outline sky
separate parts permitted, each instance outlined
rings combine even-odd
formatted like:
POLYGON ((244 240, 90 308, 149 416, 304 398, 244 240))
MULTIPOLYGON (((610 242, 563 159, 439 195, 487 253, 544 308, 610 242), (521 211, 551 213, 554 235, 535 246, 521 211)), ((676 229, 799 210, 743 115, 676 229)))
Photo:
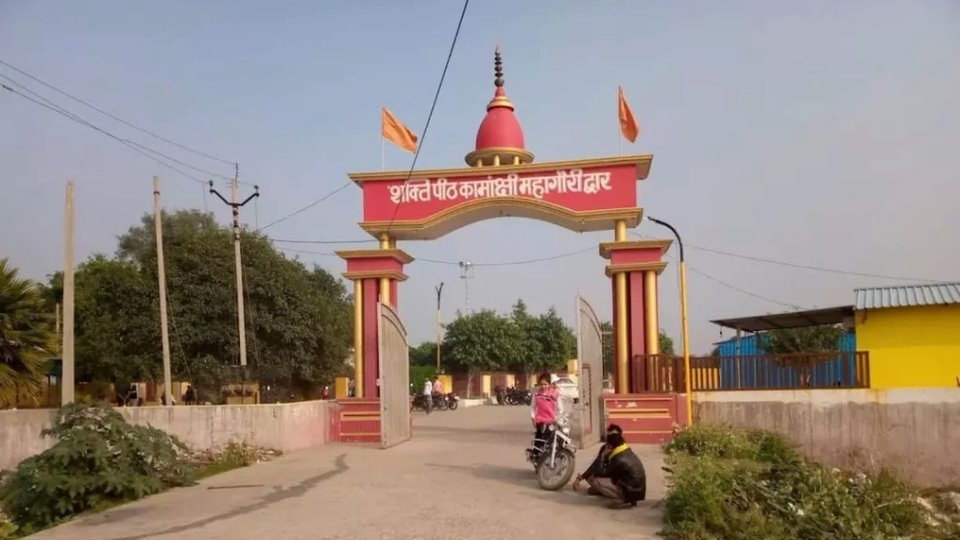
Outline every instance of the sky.
MULTIPOLYGON (((493 92, 493 46, 501 44, 507 90, 537 162, 609 156, 618 154, 617 87, 622 85, 641 126, 640 137, 623 152, 654 155, 650 177, 638 185, 638 204, 648 214, 674 224, 687 243, 691 352, 706 353, 714 342, 731 335, 708 322, 712 319, 850 304, 855 287, 960 279, 960 177, 955 158, 960 142, 960 3, 945 1, 743 2, 472 0, 419 159, 417 168, 462 167, 493 92), (714 253, 702 248, 783 262, 899 278, 891 279, 814 271, 714 253)), ((240 164, 240 179, 260 186, 261 198, 241 214, 251 228, 286 216, 344 184, 347 173, 380 169, 379 109, 385 105, 421 136, 463 4, 451 0, 326 2, 172 1, 165 2, 0 0, 0 59, 170 140, 240 164)), ((63 266, 63 205, 66 180, 76 181, 76 260, 116 250, 116 238, 152 208, 151 178, 161 176, 165 208, 208 208, 226 225, 229 209, 207 196, 203 187, 110 139, 5 91, 0 91, 0 254, 38 281, 63 266)), ((434 338, 434 286, 444 281, 443 320, 470 306, 505 311, 521 296, 534 313, 554 307, 572 324, 577 293, 588 299, 603 318, 611 318, 611 288, 595 246, 613 233, 577 234, 544 222, 509 217, 476 223, 434 241, 400 243, 414 257, 450 263, 413 262, 400 289, 400 311, 413 343, 434 338), (573 252, 581 253, 538 263, 483 267, 478 265, 549 257, 573 252), (461 280, 457 260, 478 264, 471 280, 461 280)), ((362 240, 360 188, 353 186, 266 231, 275 240, 362 240)), ((233 167, 167 145, 108 119, 0 65, 0 72, 113 133, 225 177, 233 167)), ((661 282, 661 327, 679 342, 679 295, 675 246, 661 282)), ((330 252, 348 245, 278 244, 312 253, 288 253, 339 275, 346 266, 330 252)), ((412 155, 390 146, 385 155, 387 169, 408 169, 412 155)), ((645 222, 634 233, 669 238, 669 231, 645 222)))

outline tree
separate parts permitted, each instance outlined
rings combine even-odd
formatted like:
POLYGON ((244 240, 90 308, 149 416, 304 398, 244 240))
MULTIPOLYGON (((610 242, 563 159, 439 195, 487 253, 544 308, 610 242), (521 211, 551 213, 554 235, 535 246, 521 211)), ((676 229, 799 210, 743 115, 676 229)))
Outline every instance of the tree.
POLYGON ((836 351, 839 347, 839 341, 845 332, 840 326, 815 326, 809 327, 771 330, 765 333, 766 338, 763 347, 766 352, 773 354, 810 353, 836 351))
POLYGON ((674 343, 672 339, 667 335, 665 331, 661 329, 658 336, 659 350, 659 354, 673 356, 675 355, 674 343))
POLYGON ((518 299, 513 306, 510 320, 516 329, 518 340, 516 347, 516 353, 507 367, 525 374, 529 374, 539 370, 542 363, 542 343, 538 340, 537 329, 537 319, 529 314, 526 304, 522 299, 518 299))
POLYGON ((548 312, 536 318, 528 331, 529 339, 538 344, 538 355, 531 364, 535 371, 549 371, 563 369, 567 361, 575 357, 576 353, 576 338, 573 332, 562 320, 555 309, 551 307, 548 312))
POLYGON ((436 343, 429 341, 425 341, 414 347, 410 347, 410 365, 415 366, 436 366, 436 343))
POLYGON ((55 336, 52 330, 51 314, 46 308, 42 292, 32 281, 19 278, 19 271, 5 259, 0 259, 0 407, 16 406, 18 396, 36 400, 40 395, 47 362, 55 345, 55 336))
MULTIPOLYGON (((193 210, 164 214, 164 237, 173 375, 188 380, 211 401, 219 399, 220 385, 243 378, 257 378, 262 385, 281 390, 278 399, 315 394, 320 386, 349 370, 345 363, 352 340, 352 300, 339 280, 318 266, 310 269, 276 251, 265 236, 245 230, 242 235, 248 370, 240 372, 232 230, 217 224, 211 215, 193 210)), ((92 257, 77 270, 77 377, 120 382, 127 379, 158 378, 161 364, 157 272, 153 216, 147 215, 120 237, 116 258, 92 257)))
POLYGON ((474 375, 481 372, 502 370, 512 364, 519 353, 518 345, 521 341, 521 335, 511 319, 498 314, 491 310, 483 310, 466 315, 460 315, 453 321, 447 325, 442 351, 447 365, 455 370, 468 373, 468 398, 474 375))

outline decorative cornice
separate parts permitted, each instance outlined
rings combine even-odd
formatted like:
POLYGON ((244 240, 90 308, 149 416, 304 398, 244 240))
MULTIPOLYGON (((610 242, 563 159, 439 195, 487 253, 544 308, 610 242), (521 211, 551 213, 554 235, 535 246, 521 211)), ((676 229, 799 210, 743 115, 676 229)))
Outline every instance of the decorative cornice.
POLYGON ((616 221, 623 220, 631 227, 638 225, 643 211, 637 208, 624 208, 604 210, 576 211, 545 201, 524 197, 498 197, 487 199, 479 199, 460 204, 421 220, 399 221, 382 221, 360 222, 360 227, 375 236, 387 231, 394 237, 400 239, 424 239, 435 238, 476 221, 501 216, 505 210, 515 217, 528 217, 545 221, 576 231, 592 231, 612 229, 616 221))
POLYGON ((672 244, 672 240, 668 239, 651 239, 649 240, 638 240, 615 242, 604 242, 599 245, 599 252, 601 257, 609 259, 612 252, 624 250, 643 250, 660 248, 660 255, 664 255, 672 244))
MULTIPOLYGON (((516 165, 502 165, 496 168, 496 174, 511 173, 519 174, 556 169, 584 168, 632 164, 637 165, 637 180, 647 179, 653 158, 651 154, 602 158, 535 163, 516 165)), ((396 181, 406 179, 408 175, 412 178, 461 178, 481 176, 488 176, 491 172, 489 167, 471 167, 463 168, 429 169, 413 171, 412 176, 408 170, 348 173, 348 177, 360 186, 366 182, 389 181, 396 181)))
POLYGON ((616 274, 621 273, 626 273, 652 270, 657 272, 657 274, 661 274, 667 266, 667 262, 662 261, 660 262, 634 263, 614 265, 608 265, 605 269, 605 273, 608 277, 612 277, 616 274))
POLYGON ((407 280, 408 276, 402 272, 396 271, 367 270, 363 271, 350 271, 340 274, 345 278, 352 281, 366 279, 373 279, 386 278, 393 279, 400 282, 407 280))
POLYGON ((414 258, 402 250, 396 249, 364 249, 360 250, 347 250, 335 251, 336 255, 346 260, 355 259, 365 259, 390 258, 404 264, 408 264, 414 261, 414 258))

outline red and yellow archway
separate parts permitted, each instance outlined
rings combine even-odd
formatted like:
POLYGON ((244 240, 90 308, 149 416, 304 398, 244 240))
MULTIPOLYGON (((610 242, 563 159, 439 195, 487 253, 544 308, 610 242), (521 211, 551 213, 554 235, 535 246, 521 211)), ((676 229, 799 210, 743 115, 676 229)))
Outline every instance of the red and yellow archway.
POLYGON ((354 282, 355 306, 355 396, 375 399, 378 395, 377 303, 381 301, 395 308, 399 305, 398 284, 407 278, 403 268, 414 259, 396 246, 398 241, 431 240, 478 221, 500 217, 525 217, 546 221, 576 232, 613 230, 613 241, 600 243, 599 254, 609 261, 605 272, 612 282, 615 353, 615 393, 626 394, 645 391, 644 369, 631 369, 631 358, 658 353, 658 278, 667 264, 661 259, 672 242, 668 240, 627 241, 627 230, 638 225, 644 212, 637 204, 637 182, 648 178, 653 156, 645 155, 537 163, 525 147, 522 129, 514 113, 514 104, 506 97, 498 52, 495 91, 477 135, 475 149, 464 157, 468 167, 447 169, 353 173, 348 176, 363 189, 363 219, 358 225, 380 241, 379 249, 351 250, 337 252, 348 263, 344 276, 354 282))

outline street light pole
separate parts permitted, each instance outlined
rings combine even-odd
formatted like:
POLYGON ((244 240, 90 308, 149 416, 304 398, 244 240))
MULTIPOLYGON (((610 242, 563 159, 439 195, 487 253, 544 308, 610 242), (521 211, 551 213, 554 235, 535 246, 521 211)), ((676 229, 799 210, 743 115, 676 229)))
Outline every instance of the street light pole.
POLYGON ((679 233, 673 226, 666 222, 649 216, 644 216, 645 219, 670 229, 677 239, 679 250, 679 272, 681 303, 682 335, 684 366, 684 382, 686 398, 686 407, 687 411, 686 416, 688 426, 693 425, 691 377, 689 346, 687 301, 686 280, 686 269, 682 239, 679 233))
POLYGON ((471 271, 474 264, 469 261, 461 261, 458 263, 461 270, 460 278, 464 280, 465 290, 465 314, 470 314, 469 285, 469 279, 473 278, 471 271))
POLYGON ((438 374, 440 373, 441 359, 441 336, 442 332, 441 313, 441 296, 444 283, 442 282, 437 286, 435 287, 437 298, 437 310, 436 315, 437 319, 436 330, 436 370, 438 374))

